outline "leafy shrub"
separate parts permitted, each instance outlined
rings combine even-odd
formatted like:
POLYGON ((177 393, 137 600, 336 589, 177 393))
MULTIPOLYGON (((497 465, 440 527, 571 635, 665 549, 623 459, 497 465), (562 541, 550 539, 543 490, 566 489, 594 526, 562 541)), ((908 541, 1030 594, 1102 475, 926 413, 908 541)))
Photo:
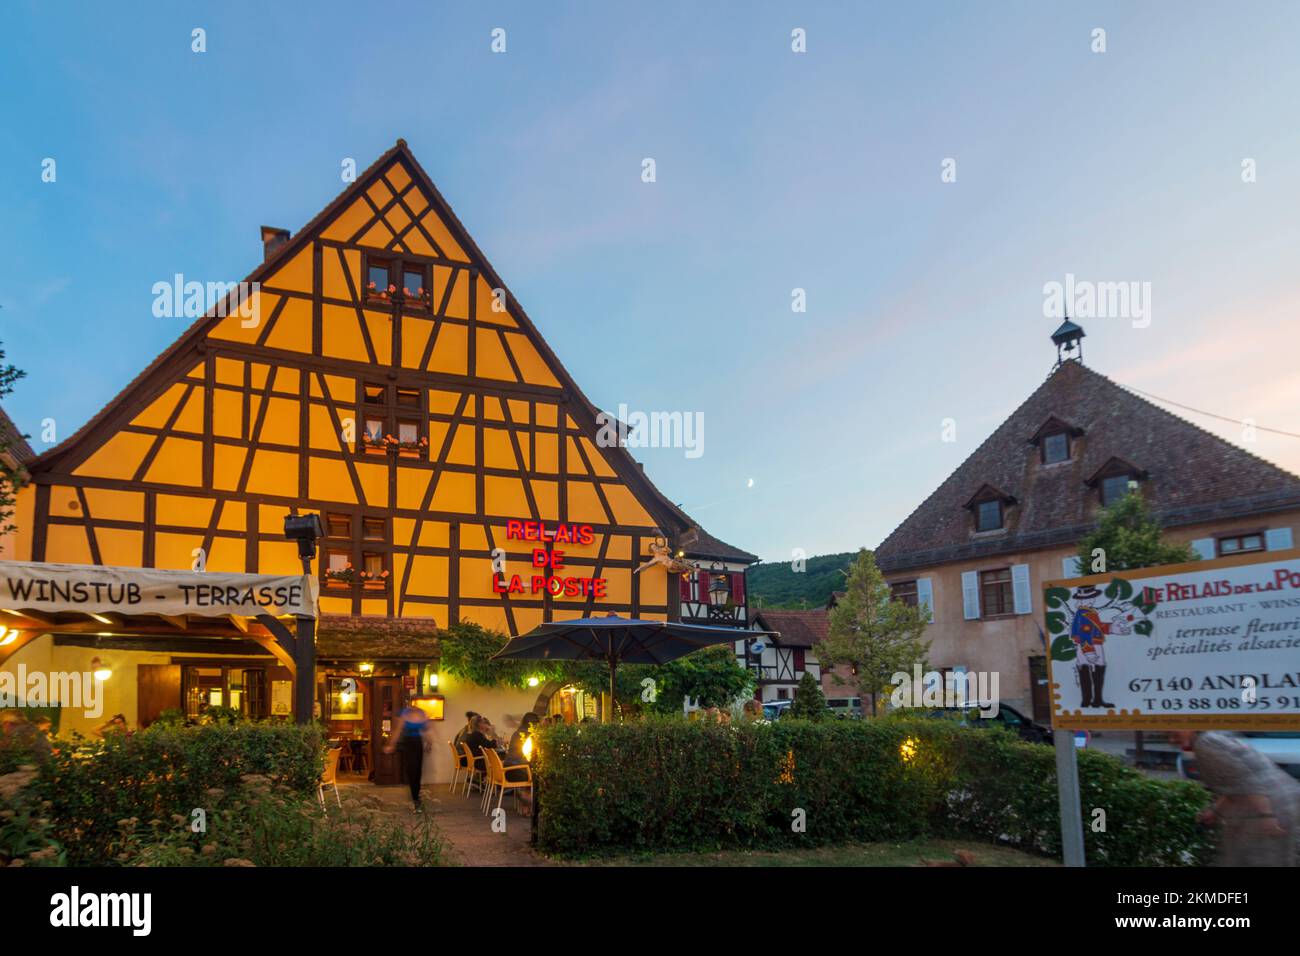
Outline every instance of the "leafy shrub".
POLYGON ((818 679, 809 672, 805 672, 796 688, 792 704, 788 716, 795 718, 817 721, 828 719, 831 714, 818 679))
POLYGON ((351 794, 341 808, 329 801, 323 814, 314 796, 306 797, 259 775, 247 775, 236 790, 215 796, 213 810, 207 815, 205 832, 193 832, 190 819, 179 814, 166 821, 155 819, 142 826, 135 820, 123 828, 122 848, 115 861, 127 865, 158 866, 229 866, 233 865, 327 867, 358 866, 439 866, 445 855, 444 843, 435 827, 425 819, 412 828, 382 810, 375 800, 351 794))
POLYGON ((123 850, 122 820, 169 820, 174 813, 188 817, 194 809, 211 809, 216 795, 237 788, 245 775, 260 775, 296 794, 314 797, 323 762, 324 742, 318 727, 246 722, 195 727, 152 727, 132 735, 114 735, 92 742, 80 738, 60 747, 43 767, 34 788, 48 802, 56 840, 68 850, 68 863, 104 864, 123 850))
MULTIPOLYGON (((243 720, 243 715, 239 710, 223 705, 213 705, 204 709, 199 721, 204 724, 228 724, 237 723, 243 720)), ((174 724, 175 720, 170 720, 169 724, 174 724)))
POLYGON ((179 708, 168 708, 161 711, 150 725, 150 727, 177 727, 184 726, 188 723, 188 719, 184 711, 179 708))
MULTIPOLYGON (((1059 814, 1053 748, 1024 742, 1007 732, 924 719, 810 722, 787 717, 774 724, 721 725, 658 719, 619 725, 571 725, 541 729, 534 765, 539 795, 538 844, 548 852, 582 854, 671 849, 776 848, 848 841, 874 842, 917 838, 976 836, 1048 855, 1060 854, 1059 814), (797 810, 805 811, 806 832, 793 830, 797 810)), ((1105 754, 1079 754, 1088 859, 1107 865, 1172 865, 1205 862, 1212 846, 1193 818, 1209 797, 1197 783, 1150 780, 1105 754), (1098 807, 1107 810, 1106 831, 1093 832, 1091 811, 1098 807)))
POLYGON ((0 867, 12 865, 60 865, 65 862, 65 854, 53 835, 53 826, 48 817, 48 804, 43 803, 29 785, 38 777, 35 764, 27 764, 0 776, 0 867))

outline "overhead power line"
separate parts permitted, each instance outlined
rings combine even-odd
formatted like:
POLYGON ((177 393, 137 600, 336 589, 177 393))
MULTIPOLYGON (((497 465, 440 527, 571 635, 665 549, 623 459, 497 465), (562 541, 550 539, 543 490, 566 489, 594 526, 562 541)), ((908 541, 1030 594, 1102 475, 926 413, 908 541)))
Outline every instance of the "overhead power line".
POLYGON ((1257 431, 1266 432, 1292 438, 1300 438, 1300 434, 1273 428, 1199 409, 1171 400, 1164 398, 1134 387, 1120 383, 1125 388, 1146 398, 1176 407, 1189 412, 1244 427, 1252 427, 1257 431))

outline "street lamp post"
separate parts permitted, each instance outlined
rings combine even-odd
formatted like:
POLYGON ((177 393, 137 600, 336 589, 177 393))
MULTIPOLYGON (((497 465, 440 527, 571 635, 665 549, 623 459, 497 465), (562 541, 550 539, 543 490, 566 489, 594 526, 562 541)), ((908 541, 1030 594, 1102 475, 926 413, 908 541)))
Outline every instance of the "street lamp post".
MULTIPOLYGON (((297 617, 293 654, 296 671, 294 686, 294 711, 296 724, 304 725, 312 720, 315 683, 315 632, 316 618, 312 617, 297 617)), ((299 515, 291 514, 284 517, 284 537, 297 542, 299 556, 302 562, 304 576, 312 575, 312 562, 317 552, 317 540, 324 534, 318 513, 299 515)))

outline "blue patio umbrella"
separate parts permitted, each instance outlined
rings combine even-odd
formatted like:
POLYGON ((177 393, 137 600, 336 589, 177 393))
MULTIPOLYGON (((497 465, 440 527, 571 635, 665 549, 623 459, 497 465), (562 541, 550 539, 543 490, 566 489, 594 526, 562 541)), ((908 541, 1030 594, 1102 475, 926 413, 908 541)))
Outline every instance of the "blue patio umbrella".
POLYGON ((767 632, 678 622, 635 619, 611 615, 606 617, 586 618, 543 623, 526 634, 512 639, 493 658, 498 659, 535 660, 606 660, 610 670, 611 711, 614 698, 616 671, 619 663, 642 664, 663 664, 705 647, 765 636, 767 632))

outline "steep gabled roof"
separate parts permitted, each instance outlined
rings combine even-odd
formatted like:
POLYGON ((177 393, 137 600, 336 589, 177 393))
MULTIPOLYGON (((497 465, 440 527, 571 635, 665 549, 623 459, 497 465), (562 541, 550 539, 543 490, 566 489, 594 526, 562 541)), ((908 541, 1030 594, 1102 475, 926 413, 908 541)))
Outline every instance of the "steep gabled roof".
POLYGON ((696 526, 697 535, 691 542, 681 545, 688 557, 705 558, 748 563, 758 562, 758 556, 726 543, 710 534, 702 528, 696 526))
POLYGON ((1085 484, 1113 459, 1120 459, 1146 475, 1141 490, 1160 521, 1168 527, 1300 507, 1300 478, 1149 402, 1076 361, 1066 361, 880 544, 874 555, 883 570, 896 571, 982 556, 1071 544, 1095 525, 1099 496, 1085 484), (962 508, 973 490, 988 483, 1018 500, 1006 513, 1007 532, 992 539, 972 537, 969 513, 962 508), (1083 435, 1071 442, 1071 460, 1047 466, 1025 442, 1052 416, 1082 429, 1083 435))
POLYGON ((755 619, 759 629, 777 633, 776 643, 780 646, 810 648, 827 636, 829 622, 829 612, 824 609, 789 610, 781 609, 764 609, 756 612, 755 619))
POLYGON ((0 441, 7 445, 5 451, 14 461, 18 465, 23 465, 35 457, 33 450, 4 410, 0 407, 0 441))
MULTIPOLYGON (((347 207, 399 159, 426 192, 434 208, 493 288, 503 289, 512 311, 560 382, 565 398, 572 402, 575 422, 594 433, 597 409, 574 380, 453 211, 402 138, 386 151, 298 232, 281 245, 242 281, 246 283, 261 282, 298 254, 318 232, 347 207)), ((144 395, 179 368, 192 364, 207 335, 225 313, 233 313, 236 302, 230 298, 201 317, 90 420, 61 443, 32 458, 27 467, 33 474, 60 470, 60 462, 94 432, 111 429, 131 419, 136 398, 144 395)), ((711 538, 686 513, 674 504, 650 481, 626 448, 598 446, 621 479, 642 497, 645 504, 670 536, 696 528, 702 537, 720 545, 718 557, 730 557, 735 560, 758 560, 754 556, 711 538)))

